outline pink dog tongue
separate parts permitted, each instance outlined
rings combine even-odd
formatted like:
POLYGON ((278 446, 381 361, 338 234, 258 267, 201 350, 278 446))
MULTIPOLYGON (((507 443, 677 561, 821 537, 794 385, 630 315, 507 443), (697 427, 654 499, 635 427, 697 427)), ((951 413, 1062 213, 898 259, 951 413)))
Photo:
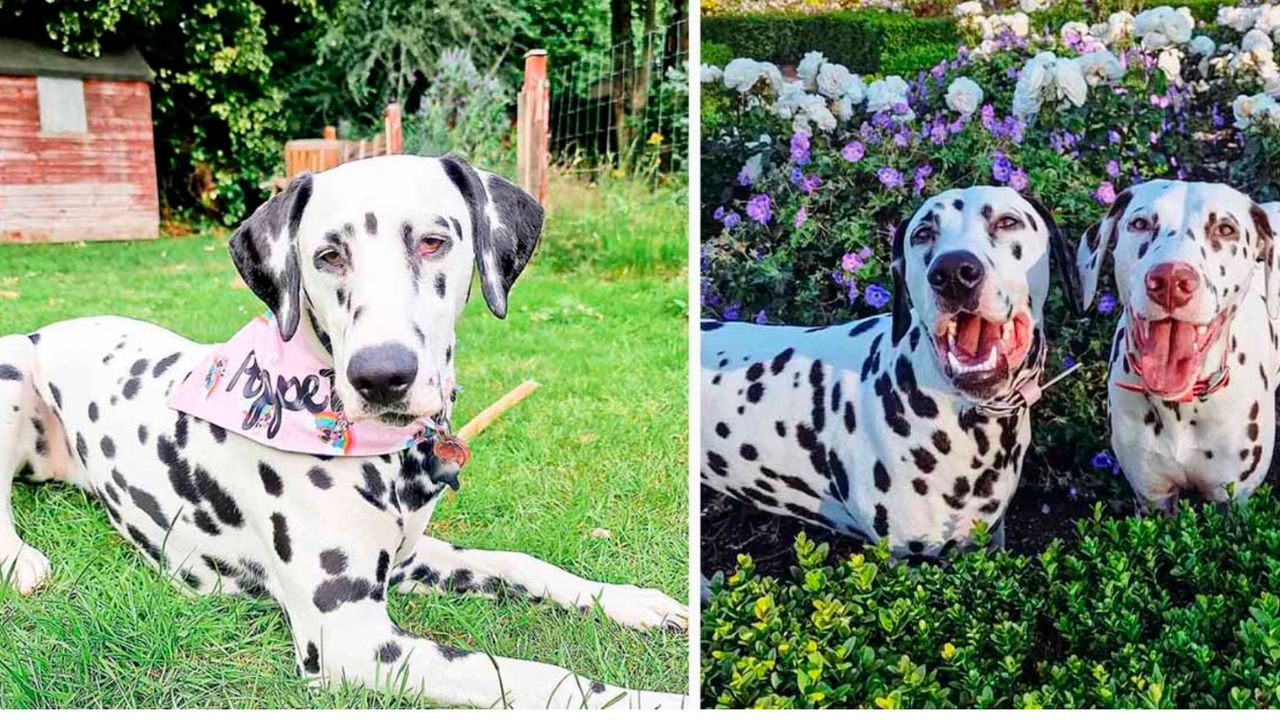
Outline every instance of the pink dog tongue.
POLYGON ((1194 380, 1199 367, 1196 358, 1196 327, 1189 323, 1165 320, 1151 324, 1149 337, 1140 359, 1143 378, 1147 387, 1159 394, 1172 394, 1187 388, 1194 380))

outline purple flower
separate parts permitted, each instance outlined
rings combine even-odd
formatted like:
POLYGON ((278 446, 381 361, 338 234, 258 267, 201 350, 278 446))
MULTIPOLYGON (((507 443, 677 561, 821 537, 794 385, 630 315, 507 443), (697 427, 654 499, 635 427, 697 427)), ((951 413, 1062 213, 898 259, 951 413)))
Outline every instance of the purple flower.
POLYGON ((1091 463, 1094 468, 1100 470, 1110 470, 1113 475, 1118 474, 1120 470, 1119 464, 1112 454, 1108 450, 1104 450, 1092 456, 1091 463))
POLYGON ((877 175, 880 183, 886 188, 894 188, 902 186, 903 182, 903 178, 901 173, 895 169, 888 167, 884 167, 878 170, 877 175))
POLYGON ((1001 151, 997 151, 991 167, 993 177, 997 182, 1004 183, 1008 182, 1012 174, 1013 166, 1006 156, 1001 151))
POLYGON ((1009 181, 1009 187, 1018 192, 1023 192, 1028 187, 1029 181, 1028 175, 1023 168, 1017 167, 1012 172, 1009 181))
POLYGON ((1069 369, 1075 366, 1077 362, 1075 358, 1070 355, 1068 355, 1063 358, 1063 365, 1064 369, 1069 369))
POLYGON ((1116 193, 1114 187, 1111 182, 1107 181, 1100 184, 1093 194, 1095 198, 1100 204, 1107 205, 1113 204, 1116 198, 1116 193))
POLYGON ((842 258, 841 264, 844 271, 852 274, 860 270, 865 264, 866 259, 870 258, 871 252, 869 247, 864 247, 857 252, 846 253, 842 258))
POLYGON ((821 183, 819 176, 815 174, 811 174, 803 177, 798 184, 801 190, 807 194, 811 194, 817 190, 821 183))
POLYGON ((1106 166, 1106 172, 1109 177, 1116 178, 1120 176, 1120 167, 1118 161, 1114 160, 1109 160, 1106 166))
POLYGON ((801 166, 806 165, 810 160, 810 136, 806 133, 798 132, 792 135, 790 143, 790 160, 794 163, 801 166))
POLYGON ((794 226, 797 228, 801 227, 807 219, 808 215, 807 208, 801 207, 796 214, 794 222, 794 226))
POLYGON ((1226 120, 1219 107, 1216 103, 1212 110, 1212 124, 1215 129, 1220 129, 1224 127, 1226 123, 1226 120))
POLYGON ((746 212, 749 217, 760 225, 765 225, 772 219, 771 200, 767 194, 757 194, 749 200, 746 208, 746 212))
POLYGON ((736 303, 724 309, 722 315, 724 320, 735 321, 740 319, 740 305, 736 303))
POLYGON ((722 220, 725 216, 726 212, 723 206, 718 206, 713 213, 713 219, 718 220, 716 221, 722 220))
POLYGON ((892 105, 891 109, 893 114, 899 116, 904 115, 910 112, 910 107, 907 103, 901 102, 897 102, 892 105))
POLYGON ((1104 314, 1110 314, 1115 308, 1115 297, 1110 293, 1105 293, 1098 299, 1097 307, 1098 311, 1104 314))
POLYGON ((1107 135, 1108 141, 1113 144, 1117 144, 1121 142, 1121 137, 1119 133, 1113 129, 1109 129, 1107 135))
POLYGON ((914 175, 913 189, 918 194, 922 192, 925 186, 927 178, 933 174, 933 169, 931 165, 925 164, 916 169, 914 175))
POLYGON ((889 291, 877 284, 869 284, 864 292, 864 300, 874 308, 878 309, 883 307, 890 301, 891 297, 889 291))
POLYGON ((792 183, 799 184, 803 178, 803 174, 802 170, 798 167, 792 167, 790 174, 790 179, 792 183))
POLYGON ((744 169, 737 174, 736 180, 738 185, 744 187, 751 187, 754 183, 749 173, 744 169))
POLYGON ((741 216, 736 212, 730 212, 725 215, 722 222, 725 229, 730 230, 738 224, 741 220, 741 216))
POLYGON ((941 145, 945 144, 948 138, 948 127, 946 123, 939 121, 933 124, 929 132, 929 138, 934 145, 941 145))
POLYGON ((754 321, 756 324, 763 325, 767 323, 767 314, 765 309, 761 309, 755 316, 754 321))
POLYGON ((844 146, 841 152, 842 157, 847 161, 851 163, 855 163, 861 160, 865 155, 865 147, 861 142, 853 141, 844 146))
POLYGON ((990 131, 994 129, 996 120, 996 114, 993 105, 988 103, 982 106, 980 113, 981 123, 984 129, 990 131))

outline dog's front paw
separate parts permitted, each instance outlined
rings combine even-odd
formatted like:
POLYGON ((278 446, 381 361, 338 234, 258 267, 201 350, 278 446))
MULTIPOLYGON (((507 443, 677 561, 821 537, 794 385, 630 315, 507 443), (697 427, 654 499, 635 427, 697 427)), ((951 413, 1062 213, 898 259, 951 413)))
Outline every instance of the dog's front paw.
POLYGON ((43 553, 23 543, 18 543, 13 550, 0 549, 0 578, 23 595, 29 595, 44 586, 50 575, 50 562, 43 553))
POLYGON ((624 626, 640 629, 658 628, 681 632, 687 632, 689 611, 686 606, 657 590, 628 585, 607 585, 596 599, 596 603, 609 618, 624 626))

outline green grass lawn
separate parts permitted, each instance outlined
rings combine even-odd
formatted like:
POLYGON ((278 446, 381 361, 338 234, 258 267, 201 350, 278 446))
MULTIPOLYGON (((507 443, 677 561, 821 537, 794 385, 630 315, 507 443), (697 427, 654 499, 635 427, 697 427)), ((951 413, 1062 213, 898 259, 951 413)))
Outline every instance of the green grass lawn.
MULTIPOLYGON (((568 235, 583 229, 553 213, 542 254, 513 289, 509 319, 495 320, 476 291, 459 330, 459 398, 454 421, 464 421, 527 377, 543 386, 474 441, 460 492, 443 500, 430 527, 433 535, 464 546, 525 551, 589 578, 656 587, 687 602, 687 406, 686 275, 670 263, 589 265, 555 262, 561 249, 594 241, 568 235), (592 537, 596 528, 608 530, 612 537, 592 537)), ((19 532, 50 557, 54 568, 51 586, 28 599, 0 589, 0 707, 377 707, 415 704, 358 690, 311 690, 297 676, 285 618, 273 601, 243 598, 186 596, 160 577, 110 526, 96 502, 66 485, 18 485, 14 498, 19 532)), ((202 341, 225 340, 262 306, 237 283, 221 237, 191 237, 143 243, 0 247, 0 333, 26 332, 49 322, 81 315, 111 313, 155 321, 202 341)), ((546 604, 457 596, 401 596, 395 593, 391 613, 406 628, 450 645, 559 664, 610 683, 666 691, 687 691, 687 638, 620 629, 601 616, 581 617, 546 604)), ((638 241, 662 250, 651 257, 682 258, 683 230, 669 238, 647 237, 638 241)), ((683 224, 683 203, 665 210, 640 204, 629 209, 645 216, 660 211, 683 224)))

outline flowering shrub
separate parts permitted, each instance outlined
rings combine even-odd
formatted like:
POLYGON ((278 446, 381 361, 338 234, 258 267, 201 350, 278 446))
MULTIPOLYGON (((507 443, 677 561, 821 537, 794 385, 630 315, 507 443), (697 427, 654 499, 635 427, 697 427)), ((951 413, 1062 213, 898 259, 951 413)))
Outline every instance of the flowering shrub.
POLYGON ((951 556, 948 565, 892 563, 885 544, 837 562, 802 534, 795 541, 797 564, 787 579, 758 576, 750 558, 743 556, 734 575, 712 579, 713 593, 702 620, 702 703, 704 707, 944 707, 1275 708, 1280 702, 1280 505, 1265 488, 1241 510, 1230 513, 1184 506, 1176 517, 1105 519, 1099 505, 1092 519, 1077 523, 1077 541, 1069 550, 1058 540, 1034 558, 988 549, 951 556))
MULTIPOLYGON (((895 224, 906 219, 924 197, 952 186, 1006 184, 1047 203, 1070 240, 1099 218, 1118 191, 1144 179, 1164 177, 1228 182, 1264 201, 1280 198, 1280 182, 1273 169, 1280 160, 1280 77, 1272 45, 1280 33, 1280 6, 1222 7, 1216 23, 1197 22, 1187 10, 1160 6, 1134 16, 1120 11, 1095 24, 1067 20, 1053 32, 1039 32, 1023 11, 986 15, 978 3, 963 3, 954 10, 966 38, 953 57, 911 77, 863 78, 813 52, 802 58, 792 79, 771 63, 742 58, 700 71, 704 97, 717 107, 716 123, 703 138, 703 305, 711 316, 806 324, 836 323, 878 311, 883 295, 867 288, 888 286, 889 239, 895 224)), ((1115 321, 1114 299, 1100 301, 1091 318, 1071 318, 1056 291, 1049 301, 1047 327, 1058 367, 1079 358, 1086 365, 1081 374, 1045 397, 1036 428, 1044 464, 1089 475, 1092 483, 1113 484, 1110 473, 1097 472, 1073 448, 1095 447, 1106 434, 1104 409, 1097 407, 1095 389, 1105 384, 1105 359, 1115 321)))

